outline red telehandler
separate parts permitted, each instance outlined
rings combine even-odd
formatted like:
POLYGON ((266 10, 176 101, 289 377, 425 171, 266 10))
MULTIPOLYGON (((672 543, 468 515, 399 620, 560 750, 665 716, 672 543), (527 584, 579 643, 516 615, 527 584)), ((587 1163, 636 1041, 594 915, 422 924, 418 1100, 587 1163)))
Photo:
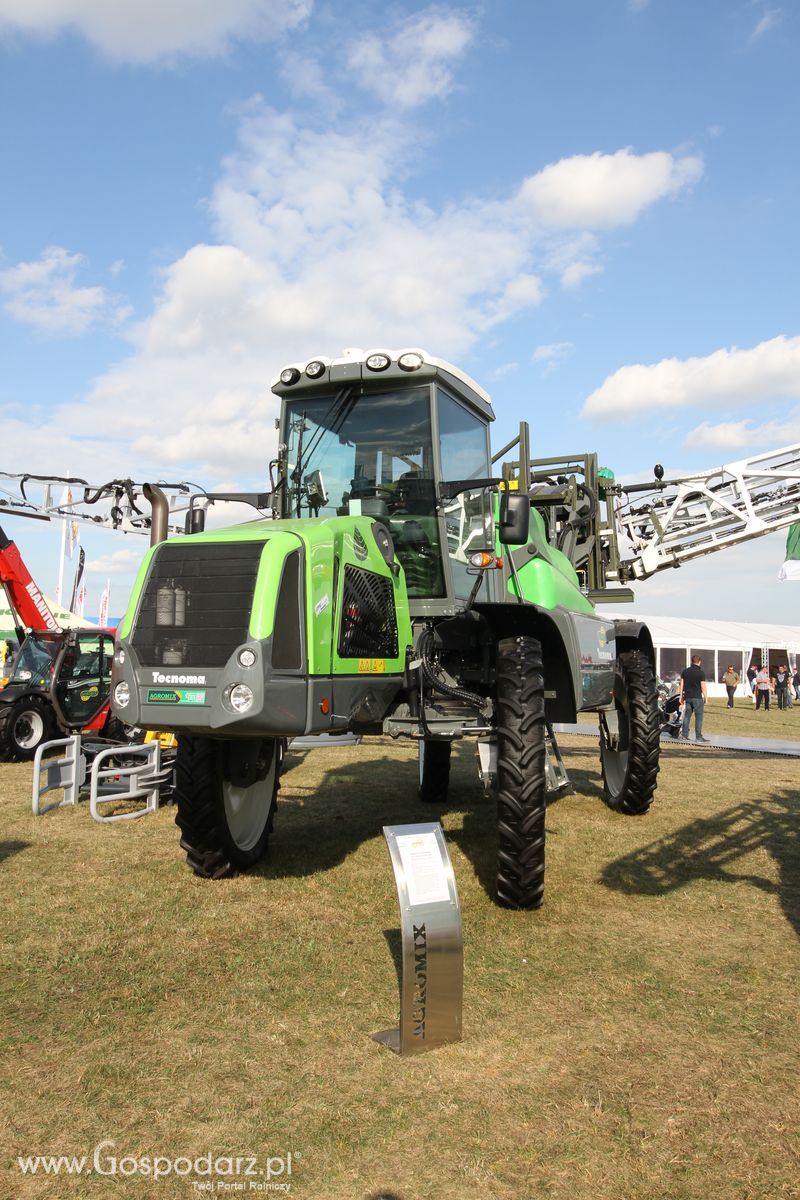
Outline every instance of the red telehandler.
POLYGON ((59 727, 84 728, 112 738, 120 723, 110 715, 108 701, 96 712, 100 696, 108 696, 114 647, 113 634, 108 630, 89 628, 62 630, 26 566, 15 543, 0 529, 0 579, 14 617, 17 639, 21 647, 12 672, 0 690, 0 761, 31 760, 41 743, 56 737, 59 727), (50 697, 54 684, 58 684, 61 712, 57 715, 50 697), (83 725, 84 713, 89 723, 83 725))

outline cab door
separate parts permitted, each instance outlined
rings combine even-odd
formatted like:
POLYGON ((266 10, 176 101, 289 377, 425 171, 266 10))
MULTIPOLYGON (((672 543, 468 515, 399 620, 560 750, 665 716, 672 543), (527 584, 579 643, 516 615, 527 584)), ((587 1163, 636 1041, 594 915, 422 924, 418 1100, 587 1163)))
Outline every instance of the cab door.
POLYGON ((111 671, 114 649, 113 637, 104 631, 71 631, 55 664, 51 696, 60 724, 69 729, 82 729, 94 719, 108 702, 111 684, 111 671))

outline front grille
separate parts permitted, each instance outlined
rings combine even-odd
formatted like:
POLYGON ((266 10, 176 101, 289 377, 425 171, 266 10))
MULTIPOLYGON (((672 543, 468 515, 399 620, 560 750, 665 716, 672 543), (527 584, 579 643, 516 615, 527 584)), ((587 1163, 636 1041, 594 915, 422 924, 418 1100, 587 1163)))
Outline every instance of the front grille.
POLYGON ((376 657, 396 658, 398 653, 397 625, 392 584, 388 578, 347 564, 344 570, 341 629, 337 652, 341 658, 376 657))
POLYGON ((224 665, 236 647, 247 639, 257 573, 264 542, 194 543, 180 542, 164 544, 156 553, 148 576, 131 638, 131 644, 141 664, 147 666, 219 667, 224 665))

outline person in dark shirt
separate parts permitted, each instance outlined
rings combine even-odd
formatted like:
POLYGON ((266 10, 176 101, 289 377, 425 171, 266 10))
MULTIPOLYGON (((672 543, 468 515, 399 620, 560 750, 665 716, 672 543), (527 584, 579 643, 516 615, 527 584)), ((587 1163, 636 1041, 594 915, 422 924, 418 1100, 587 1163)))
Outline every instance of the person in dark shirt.
POLYGON ((707 696, 706 676, 701 667, 702 659, 695 654, 691 659, 691 666, 681 673, 681 700, 684 704, 683 724, 680 737, 688 740, 691 717, 694 712, 695 728, 695 740, 699 742, 705 742, 709 740, 702 735, 704 708, 707 696))
POLYGON ((775 673, 775 678, 776 692, 778 703, 778 709, 784 709, 790 707, 790 701, 788 692, 789 686, 790 675, 786 665, 782 663, 777 669, 775 673))

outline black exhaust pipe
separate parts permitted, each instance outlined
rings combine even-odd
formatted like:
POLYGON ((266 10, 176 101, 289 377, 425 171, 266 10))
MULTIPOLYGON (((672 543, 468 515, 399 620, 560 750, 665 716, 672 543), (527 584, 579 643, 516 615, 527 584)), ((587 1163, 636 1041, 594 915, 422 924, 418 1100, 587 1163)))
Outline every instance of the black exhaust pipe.
POLYGON ((153 484, 145 483, 142 488, 143 496, 151 505, 151 518, 150 545, 153 546, 166 540, 168 535, 168 526, 169 504, 167 498, 159 486, 153 484))

